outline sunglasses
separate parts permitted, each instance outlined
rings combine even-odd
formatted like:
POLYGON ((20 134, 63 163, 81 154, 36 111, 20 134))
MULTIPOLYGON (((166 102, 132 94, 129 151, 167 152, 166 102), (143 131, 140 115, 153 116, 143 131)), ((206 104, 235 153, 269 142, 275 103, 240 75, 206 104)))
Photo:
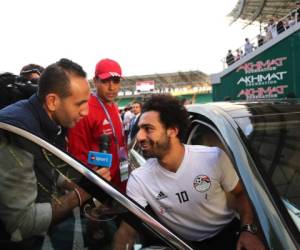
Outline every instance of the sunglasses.
POLYGON ((107 83, 112 82, 116 84, 120 83, 120 77, 115 76, 105 79, 100 79, 100 82, 103 83, 107 83))

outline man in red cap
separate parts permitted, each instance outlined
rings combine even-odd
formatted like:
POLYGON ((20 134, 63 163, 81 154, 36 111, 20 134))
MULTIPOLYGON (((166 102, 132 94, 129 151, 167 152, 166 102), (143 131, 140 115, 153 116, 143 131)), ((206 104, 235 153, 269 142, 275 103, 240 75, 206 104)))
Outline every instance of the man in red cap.
POLYGON ((88 152, 93 151, 100 152, 104 150, 100 148, 100 137, 104 134, 108 136, 110 144, 108 151, 112 156, 112 163, 110 170, 111 181, 120 191, 125 192, 126 182, 128 174, 127 151, 125 147, 125 140, 123 128, 117 105, 114 102, 120 89, 120 81, 122 77, 122 71, 120 66, 116 61, 109 59, 103 59, 97 63, 95 71, 94 82, 96 89, 96 93, 91 94, 88 104, 89 104, 89 114, 79 122, 69 132, 69 152, 79 160, 92 168, 94 166, 88 163, 88 152))

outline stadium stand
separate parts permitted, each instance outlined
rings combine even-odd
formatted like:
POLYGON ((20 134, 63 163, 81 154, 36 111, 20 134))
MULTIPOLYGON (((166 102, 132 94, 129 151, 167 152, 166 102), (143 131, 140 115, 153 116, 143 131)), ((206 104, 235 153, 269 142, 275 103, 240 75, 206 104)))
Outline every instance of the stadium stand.
POLYGON ((212 88, 211 89, 210 79, 208 75, 200 71, 189 71, 185 72, 180 72, 148 75, 132 76, 125 77, 122 83, 122 88, 117 99, 119 107, 125 107, 129 103, 135 99, 143 99, 148 95, 154 93, 169 93, 175 96, 178 96, 179 99, 186 99, 194 103, 203 103, 208 102, 212 100, 211 94, 212 88), (137 84, 143 85, 143 83, 147 84, 149 82, 153 84, 153 89, 145 89, 143 90, 138 88, 137 84))
POLYGON ((280 99, 291 98, 289 93, 293 93, 293 97, 300 97, 300 91, 299 87, 300 75, 298 69, 300 65, 300 58, 297 56, 300 52, 300 2, 282 1, 260 1, 250 0, 246 2, 242 1, 239 1, 234 11, 235 18, 240 17, 242 22, 250 24, 254 21, 258 21, 267 27, 266 31, 270 31, 272 36, 259 45, 258 42, 260 37, 256 37, 256 41, 249 40, 254 43, 255 50, 241 57, 218 74, 211 75, 213 101, 221 101, 226 99, 237 100, 280 99), (249 4, 252 3, 253 8, 251 13, 249 4), (243 2, 245 5, 240 5, 240 9, 236 8, 243 2), (263 6, 257 4, 262 2, 264 2, 263 6), (256 15, 259 9, 260 14, 256 15), (272 6, 267 4, 273 3, 272 6))
POLYGON ((279 0, 281 1, 275 0, 239 0, 234 8, 228 15, 232 23, 238 20, 245 23, 245 25, 249 25, 256 21, 262 23, 266 23, 275 16, 278 16, 278 18, 282 18, 288 15, 292 10, 297 8, 297 1, 293 0, 279 0))

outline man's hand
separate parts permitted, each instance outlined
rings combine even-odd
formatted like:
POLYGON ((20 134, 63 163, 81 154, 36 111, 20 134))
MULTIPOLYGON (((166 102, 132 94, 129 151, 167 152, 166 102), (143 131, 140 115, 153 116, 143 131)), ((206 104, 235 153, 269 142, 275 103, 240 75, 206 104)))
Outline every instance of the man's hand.
POLYGON ((105 180, 110 181, 111 181, 111 177, 109 168, 103 168, 105 167, 100 168, 97 167, 93 168, 93 170, 103 177, 105 180))
POLYGON ((126 222, 122 221, 122 222, 116 233, 115 233, 113 242, 114 242, 113 250, 124 250, 133 249, 134 243, 136 238, 138 234, 136 230, 128 224, 126 222))
POLYGON ((240 236, 237 243, 237 250, 265 250, 265 248, 263 244, 256 234, 255 235, 249 232, 241 232, 240 236))
MULTIPOLYGON (((253 211, 248 198, 240 181, 238 183, 231 193, 235 196, 236 200, 236 204, 237 210, 240 216, 241 224, 243 225, 248 224, 252 224, 254 220, 254 216, 253 211)), ((237 245, 237 250, 264 250, 265 248, 258 236, 250 232, 244 231, 242 231, 238 240, 237 245)))

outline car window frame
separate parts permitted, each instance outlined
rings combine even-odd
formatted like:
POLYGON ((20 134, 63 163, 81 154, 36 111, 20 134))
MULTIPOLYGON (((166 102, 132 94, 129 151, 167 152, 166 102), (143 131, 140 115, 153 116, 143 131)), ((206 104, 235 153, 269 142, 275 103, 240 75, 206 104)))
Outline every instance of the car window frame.
MULTIPOLYGON (((267 173, 264 168, 261 164, 260 160, 256 159, 254 153, 250 151, 248 152, 254 160, 255 161, 256 169, 260 172, 262 177, 264 180, 265 184, 268 188, 269 192, 271 193, 275 203, 276 208, 280 211, 280 215, 282 216, 290 231, 294 236, 295 239, 298 239, 299 233, 299 225, 296 225, 296 221, 291 217, 293 216, 291 212, 288 208, 287 202, 283 199, 281 197, 269 176, 267 176, 267 173)), ((249 141, 246 135, 245 136, 245 131, 241 130, 240 135, 245 145, 247 145, 247 149, 250 148, 249 141)), ((244 119, 248 119, 250 123, 253 120, 248 118, 242 117, 243 118, 238 118, 239 121, 244 119)), ((298 244, 300 244, 300 240, 297 240, 298 244)), ((280 116, 280 114, 277 115, 280 116)))
MULTIPOLYGON (((286 223, 286 218, 282 217, 276 204, 273 198, 269 193, 260 172, 256 169, 255 164, 244 143, 239 132, 239 127, 231 117, 224 111, 212 105, 203 105, 203 109, 200 105, 194 106, 190 106, 188 110, 190 114, 190 119, 192 123, 197 120, 204 121, 211 126, 213 126, 215 131, 221 135, 221 140, 238 174, 243 181, 245 188, 257 215, 264 232, 268 232, 270 229, 269 224, 276 225, 280 224, 282 228, 273 226, 274 232, 271 233, 276 235, 276 239, 279 245, 282 244, 289 247, 291 249, 297 249, 298 243, 294 234, 292 234, 289 227, 286 223), (265 211, 270 211, 274 214, 278 215, 278 218, 269 217, 269 214, 265 211), (255 200, 264 200, 264 203, 255 202, 255 200), (255 183, 260 184, 251 186, 250 183, 255 183)), ((270 234, 268 235, 264 234, 266 241, 269 246, 273 245, 274 240, 270 234)))
POLYGON ((159 222, 142 207, 137 203, 129 197, 121 193, 108 182, 104 179, 97 173, 90 170, 83 164, 77 160, 67 153, 56 147, 50 143, 28 131, 10 124, 2 122, 0 122, 0 130, 4 130, 19 136, 34 143, 40 147, 45 149, 69 165, 73 168, 79 173, 97 186, 127 209, 133 214, 141 220, 143 224, 151 231, 163 240, 167 241, 175 247, 183 249, 192 249, 186 242, 181 239, 166 227, 159 222))

